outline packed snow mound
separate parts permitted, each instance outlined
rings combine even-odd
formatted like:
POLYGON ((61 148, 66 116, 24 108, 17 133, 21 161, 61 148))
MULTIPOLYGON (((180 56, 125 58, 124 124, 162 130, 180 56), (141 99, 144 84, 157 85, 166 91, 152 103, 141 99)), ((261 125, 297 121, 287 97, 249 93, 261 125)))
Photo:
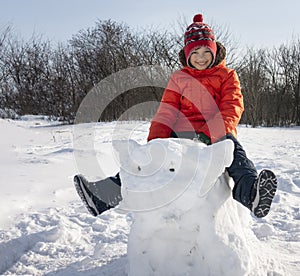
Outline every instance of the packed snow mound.
POLYGON ((133 141, 115 143, 120 152, 122 189, 123 200, 119 208, 133 212, 134 217, 129 236, 128 245, 129 275, 247 275, 254 267, 251 251, 248 247, 238 212, 238 207, 231 197, 231 190, 228 184, 230 179, 223 171, 232 163, 234 147, 232 141, 227 140, 208 146, 186 139, 156 139, 145 145, 140 145, 133 141))

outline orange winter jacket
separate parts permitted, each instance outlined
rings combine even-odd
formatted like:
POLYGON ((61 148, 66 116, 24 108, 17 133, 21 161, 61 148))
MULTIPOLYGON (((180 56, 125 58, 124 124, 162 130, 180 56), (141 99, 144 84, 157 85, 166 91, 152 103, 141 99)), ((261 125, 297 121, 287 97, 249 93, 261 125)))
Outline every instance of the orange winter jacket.
POLYGON ((169 138, 172 131, 177 132, 186 132, 195 131, 197 134, 202 132, 211 138, 212 143, 217 141, 227 133, 231 133, 236 137, 237 133, 236 128, 239 122, 244 109, 243 98, 240 87, 240 83, 236 71, 225 66, 225 59, 221 63, 211 68, 203 70, 198 70, 185 66, 180 70, 173 73, 165 90, 158 110, 151 123, 150 129, 148 137, 148 141, 156 138, 169 138))

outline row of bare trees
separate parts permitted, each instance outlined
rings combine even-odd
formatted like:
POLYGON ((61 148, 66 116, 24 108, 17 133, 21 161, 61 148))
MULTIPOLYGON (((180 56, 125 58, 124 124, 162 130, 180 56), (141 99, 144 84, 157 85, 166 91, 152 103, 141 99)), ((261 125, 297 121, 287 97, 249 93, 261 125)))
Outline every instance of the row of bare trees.
MULTIPOLYGON (((109 20, 96 22, 94 27, 81 31, 65 44, 60 44, 55 47, 48 41, 36 36, 27 41, 15 37, 9 27, 0 29, 0 115, 10 117, 28 114, 41 114, 67 121, 73 122, 80 104, 89 91, 103 79, 123 69, 145 65, 159 65, 167 70, 153 74, 154 78, 161 78, 167 81, 169 72, 180 68, 178 53, 182 46, 182 36, 168 31, 147 30, 133 31, 126 25, 109 20)), ((238 55, 237 49, 231 46, 236 44, 231 39, 228 30, 219 28, 218 38, 225 45, 229 54, 227 58, 227 63, 238 71, 245 100, 245 111, 241 122, 254 126, 263 125, 270 126, 300 124, 300 40, 295 40, 289 44, 285 44, 272 50, 262 49, 257 50, 249 49, 242 55, 238 55)), ((127 110, 136 104, 151 101, 159 102, 163 91, 161 87, 146 86, 132 89, 121 94, 111 101, 98 119, 103 120, 116 120, 127 110)), ((144 107, 138 114, 130 113, 128 119, 140 119, 151 118, 155 110, 150 104, 149 109, 144 107)), ((113 92, 111 88, 106 91, 101 91, 103 99, 113 92)), ((151 78, 149 72, 145 72, 145 76, 151 78)), ((137 77, 132 75, 132 82, 137 77)))
POLYGON ((257 50, 249 49, 238 66, 238 70, 242 86, 242 90, 244 95, 246 109, 244 113, 243 122, 250 124, 254 127, 260 125, 272 126, 276 125, 281 126, 296 125, 300 125, 300 40, 296 40, 287 45, 283 45, 270 51, 264 49, 257 50))

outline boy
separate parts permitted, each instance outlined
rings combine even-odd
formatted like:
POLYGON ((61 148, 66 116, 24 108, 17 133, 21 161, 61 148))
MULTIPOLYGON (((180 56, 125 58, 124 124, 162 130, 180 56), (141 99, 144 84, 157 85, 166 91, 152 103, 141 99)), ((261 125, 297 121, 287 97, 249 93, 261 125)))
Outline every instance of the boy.
MULTIPOLYGON (((171 137, 197 139, 209 145, 224 139, 231 139, 234 143, 234 159, 227 171, 234 181, 233 198, 252 211, 256 217, 265 217, 268 213, 277 188, 277 178, 271 170, 262 170, 259 175, 252 161, 248 159, 244 150, 237 139, 237 127, 244 109, 243 99, 237 74, 234 70, 226 67, 225 62, 226 51, 223 45, 215 40, 213 31, 207 24, 203 23, 203 16, 199 14, 194 17, 192 24, 187 27, 184 36, 184 48, 180 55, 180 59, 183 64, 183 69, 173 73, 163 95, 160 106, 155 116, 152 120, 148 137, 148 141, 157 138, 167 138, 171 137)), ((117 205, 122 198, 120 190, 121 184, 119 174, 91 184, 81 175, 74 176, 74 181, 77 192, 91 213, 96 216, 117 205)))

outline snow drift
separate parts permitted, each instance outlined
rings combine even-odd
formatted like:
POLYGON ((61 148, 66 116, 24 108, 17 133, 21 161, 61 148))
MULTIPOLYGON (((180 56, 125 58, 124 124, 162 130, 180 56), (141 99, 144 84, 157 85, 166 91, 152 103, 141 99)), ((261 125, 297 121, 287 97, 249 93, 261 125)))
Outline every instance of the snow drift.
POLYGON ((252 259, 240 221, 237 203, 231 198, 231 190, 228 185, 229 177, 225 175, 224 170, 233 162, 233 142, 228 140, 209 146, 186 139, 156 139, 145 145, 140 145, 133 141, 116 143, 120 153, 121 167, 122 190, 123 200, 119 208, 133 212, 134 217, 129 236, 128 245, 129 275, 247 275, 254 266, 252 259))

